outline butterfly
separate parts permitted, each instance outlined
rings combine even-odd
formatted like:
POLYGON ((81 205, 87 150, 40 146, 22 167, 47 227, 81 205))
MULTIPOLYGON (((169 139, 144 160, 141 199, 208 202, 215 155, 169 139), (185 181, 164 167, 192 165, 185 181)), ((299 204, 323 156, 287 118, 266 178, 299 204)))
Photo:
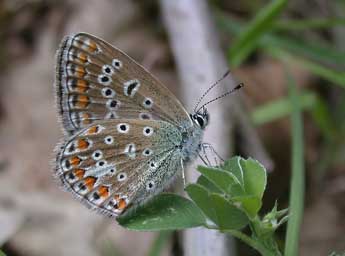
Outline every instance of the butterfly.
POLYGON ((64 38, 57 52, 57 61, 55 82, 57 107, 65 136, 65 140, 58 145, 54 173, 65 189, 69 191, 84 204, 108 216, 115 217, 125 214, 129 210, 144 202, 167 187, 177 175, 183 173, 184 165, 196 158, 203 147, 202 139, 204 130, 209 121, 209 113, 205 107, 199 108, 190 115, 176 97, 148 71, 123 52, 97 37, 84 33, 78 33, 64 38))

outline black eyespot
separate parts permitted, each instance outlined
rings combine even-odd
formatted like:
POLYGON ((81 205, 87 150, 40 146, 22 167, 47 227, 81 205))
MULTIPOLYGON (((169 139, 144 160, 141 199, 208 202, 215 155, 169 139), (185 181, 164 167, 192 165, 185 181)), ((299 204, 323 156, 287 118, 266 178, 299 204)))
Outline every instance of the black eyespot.
POLYGON ((151 106, 151 101, 149 100, 145 100, 145 105, 149 106, 150 104, 151 106))
POLYGON ((112 100, 110 103, 110 107, 113 108, 115 108, 117 105, 117 101, 116 100, 112 100))
POLYGON ((93 198, 96 200, 100 199, 100 195, 99 197, 98 193, 94 192, 96 193, 93 193, 93 198))
POLYGON ((153 183, 149 182, 151 183, 148 183, 148 187, 151 188, 153 187, 153 183))
POLYGON ((100 161, 98 164, 100 166, 102 166, 106 163, 104 161, 100 161))
POLYGON ((69 179, 73 179, 72 180, 76 177, 75 176, 73 173, 69 173, 68 175, 69 179))
POLYGON ((122 131, 126 131, 127 129, 126 125, 122 124, 121 126, 120 124, 120 128, 122 131))
POLYGON ((149 120, 150 118, 151 117, 147 114, 143 114, 142 113, 141 118, 145 120, 149 120))
POLYGON ((79 186, 80 190, 84 191, 85 189, 86 191, 86 186, 82 183, 80 183, 79 186))
POLYGON ((101 155, 99 154, 101 153, 97 152, 93 155, 97 158, 101 155))
POLYGON ((114 169, 110 169, 110 173, 114 173, 116 171, 114 169))
POLYGON ((112 94, 112 90, 110 89, 106 89, 105 91, 105 95, 108 96, 110 96, 112 94))
POLYGON ((149 134, 151 130, 148 128, 146 130, 145 128, 145 133, 148 134, 149 134))
POLYGON ((101 81, 104 82, 108 82, 109 81, 109 77, 105 76, 102 76, 101 81))
POLYGON ((109 74, 110 72, 111 74, 111 69, 108 67, 107 66, 104 70, 105 72, 109 74))

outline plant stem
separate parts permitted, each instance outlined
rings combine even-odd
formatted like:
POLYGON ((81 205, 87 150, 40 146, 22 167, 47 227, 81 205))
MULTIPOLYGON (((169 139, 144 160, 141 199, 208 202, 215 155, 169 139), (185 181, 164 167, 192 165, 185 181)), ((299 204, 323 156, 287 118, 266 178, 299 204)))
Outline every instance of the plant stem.
POLYGON ((277 256, 276 252, 271 251, 264 247, 260 242, 255 240, 243 233, 239 231, 235 230, 224 230, 223 232, 227 233, 239 239, 250 246, 251 247, 258 251, 261 255, 266 256, 277 256))
POLYGON ((291 123, 292 127, 292 173, 290 191, 289 213, 290 217, 288 223, 286 237, 285 256, 289 256, 298 255, 298 248, 300 233, 300 228, 303 216, 304 194, 305 188, 304 182, 305 178, 304 169, 304 157, 303 134, 303 126, 300 105, 300 97, 295 84, 291 76, 288 74, 287 76, 289 84, 289 93, 292 109, 291 123))

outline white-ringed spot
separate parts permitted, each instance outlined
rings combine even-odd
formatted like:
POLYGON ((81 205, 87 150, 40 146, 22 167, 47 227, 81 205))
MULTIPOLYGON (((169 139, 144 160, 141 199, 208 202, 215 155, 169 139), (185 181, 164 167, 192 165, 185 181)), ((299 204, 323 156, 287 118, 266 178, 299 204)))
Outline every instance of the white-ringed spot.
POLYGON ((153 134, 154 130, 152 127, 149 127, 147 126, 143 128, 143 132, 144 136, 151 136, 153 134))
POLYGON ((124 172, 122 172, 117 175, 117 180, 120 182, 125 181, 127 178, 127 174, 124 172))
POLYGON ((154 181, 149 181, 148 183, 147 181, 146 188, 147 191, 151 191, 155 188, 155 184, 154 181))
POLYGON ((145 148, 142 153, 143 156, 149 156, 153 154, 153 151, 149 148, 145 148))
POLYGON ((99 161, 98 160, 102 159, 103 155, 102 151, 101 150, 97 150, 92 153, 92 157, 95 161, 99 161))
POLYGON ((117 125, 117 131, 120 133, 128 133, 130 128, 129 124, 125 123, 121 123, 117 125))
POLYGON ((124 93, 126 96, 133 97, 138 90, 139 90, 140 84, 139 80, 135 79, 131 80, 130 80, 124 83, 124 93))
POLYGON ((112 112, 108 112, 105 116, 104 119, 114 119, 118 118, 118 116, 115 111, 110 111, 112 112))
POLYGON ((112 66, 105 64, 104 66, 103 64, 102 70, 104 74, 109 75, 111 76, 114 72, 114 68, 112 66))
POLYGON ((152 118, 151 114, 149 113, 139 113, 139 118, 142 120, 151 120, 152 118))
POLYGON ((142 103, 144 107, 148 109, 152 108, 153 104, 153 102, 151 98, 146 97, 143 102, 144 103, 142 103))
POLYGON ((131 144, 126 145, 124 152, 126 154, 132 159, 135 159, 136 155, 136 148, 134 143, 129 143, 131 144))
POLYGON ((109 76, 104 74, 102 74, 98 76, 98 82, 102 84, 103 85, 107 86, 111 84, 112 80, 113 79, 109 76))
POLYGON ((106 104, 107 108, 111 110, 115 110, 119 108, 120 104, 120 101, 113 99, 111 99, 107 101, 106 104))
POLYGON ((115 69, 120 70, 118 69, 122 68, 122 62, 121 61, 117 59, 113 59, 112 61, 112 65, 115 69))
POLYGON ((110 135, 106 136, 104 139, 104 143, 108 145, 110 145, 114 143, 114 138, 110 135))
POLYGON ((106 98, 113 98, 115 95, 116 94, 114 90, 108 87, 102 88, 102 92, 101 90, 102 95, 106 98))
POLYGON ((98 167, 104 167, 105 166, 107 162, 105 160, 101 160, 97 162, 96 165, 98 167))
POLYGON ((156 170, 155 169, 157 168, 157 164, 153 161, 150 161, 149 164, 150 169, 156 170))

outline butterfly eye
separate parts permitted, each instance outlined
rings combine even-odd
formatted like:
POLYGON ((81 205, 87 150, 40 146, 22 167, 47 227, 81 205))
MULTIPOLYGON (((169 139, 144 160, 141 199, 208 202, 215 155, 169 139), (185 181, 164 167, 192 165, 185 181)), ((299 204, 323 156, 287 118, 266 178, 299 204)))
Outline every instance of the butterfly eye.
POLYGON ((112 66, 118 70, 122 67, 122 62, 121 61, 117 59, 113 59, 112 64, 112 66))
POLYGON ((148 98, 145 98, 143 102, 143 106, 148 109, 151 108, 152 108, 153 103, 152 99, 148 98))
POLYGON ((144 127, 143 132, 144 135, 147 136, 151 136, 152 135, 154 130, 153 129, 152 127, 144 127))
POLYGON ((202 127, 204 126, 204 119, 202 117, 198 116, 197 116, 196 120, 201 128, 202 127))

